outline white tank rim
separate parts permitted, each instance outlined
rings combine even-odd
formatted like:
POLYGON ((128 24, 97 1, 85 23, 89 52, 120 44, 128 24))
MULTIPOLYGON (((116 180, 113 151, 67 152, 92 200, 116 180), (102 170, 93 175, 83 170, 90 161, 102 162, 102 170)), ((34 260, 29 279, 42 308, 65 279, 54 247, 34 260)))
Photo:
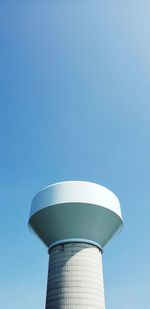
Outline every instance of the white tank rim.
POLYGON ((91 204, 106 208, 111 211, 118 215, 123 223, 121 211, 120 204, 118 197, 109 189, 101 185, 94 182, 78 180, 71 180, 67 181, 57 182, 47 186, 43 188, 36 194, 32 200, 31 209, 29 219, 30 222, 31 217, 39 211, 45 208, 61 204, 70 203, 76 203, 91 204), (42 205, 42 201, 38 201, 44 193, 45 197, 46 197, 48 191, 51 196, 53 189, 57 191, 52 201, 45 201, 45 204, 42 205), (71 186, 73 190, 72 196, 69 197, 69 186, 71 186), (60 194, 60 189, 63 193, 60 194), (87 189, 91 190, 89 193, 87 189), (79 195, 77 197, 77 190, 79 195), (86 191, 86 196, 84 191, 84 190, 86 191), (94 196, 97 195, 97 198, 94 196), (66 195, 65 197, 64 192, 66 195))
POLYGON ((33 201, 36 196, 41 192, 48 188, 56 186, 61 184, 74 183, 80 183, 91 184, 99 186, 111 192, 118 200, 119 202, 119 199, 114 192, 110 189, 98 183, 93 181, 77 180, 65 180, 63 181, 59 181, 48 185, 39 190, 35 195, 32 200, 33 201))

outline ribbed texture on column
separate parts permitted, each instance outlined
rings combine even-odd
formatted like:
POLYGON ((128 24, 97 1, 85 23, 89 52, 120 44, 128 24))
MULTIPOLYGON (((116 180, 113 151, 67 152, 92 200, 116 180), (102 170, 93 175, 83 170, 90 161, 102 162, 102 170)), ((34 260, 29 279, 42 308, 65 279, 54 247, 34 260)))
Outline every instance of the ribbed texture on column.
POLYGON ((47 294, 46 305, 46 309, 75 309, 84 308, 103 309, 105 308, 104 299, 103 277, 102 262, 102 258, 100 250, 95 246, 84 243, 69 243, 57 246, 52 248, 50 252, 50 257, 48 279, 47 294))

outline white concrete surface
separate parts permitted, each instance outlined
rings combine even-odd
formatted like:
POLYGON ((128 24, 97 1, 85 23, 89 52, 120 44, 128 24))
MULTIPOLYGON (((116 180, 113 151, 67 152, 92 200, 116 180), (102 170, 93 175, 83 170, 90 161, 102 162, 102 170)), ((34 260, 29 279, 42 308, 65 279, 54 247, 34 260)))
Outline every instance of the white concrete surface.
POLYGON ((96 247, 90 244, 82 243, 68 243, 51 248, 50 257, 47 291, 46 309, 78 309, 82 308, 93 309, 105 309, 104 294, 103 279, 102 258, 101 251, 96 247))

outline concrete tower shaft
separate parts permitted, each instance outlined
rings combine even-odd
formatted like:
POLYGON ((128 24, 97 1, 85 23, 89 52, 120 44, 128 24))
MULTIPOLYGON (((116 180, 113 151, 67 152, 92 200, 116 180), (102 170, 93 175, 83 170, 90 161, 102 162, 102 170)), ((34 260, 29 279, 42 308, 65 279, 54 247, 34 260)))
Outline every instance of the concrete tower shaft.
POLYGON ((67 243, 53 247, 50 251, 50 256, 48 278, 47 288, 46 309, 77 309, 84 308, 103 309, 105 308, 104 299, 103 277, 102 262, 102 257, 100 249, 92 245, 84 243, 77 243, 67 243))

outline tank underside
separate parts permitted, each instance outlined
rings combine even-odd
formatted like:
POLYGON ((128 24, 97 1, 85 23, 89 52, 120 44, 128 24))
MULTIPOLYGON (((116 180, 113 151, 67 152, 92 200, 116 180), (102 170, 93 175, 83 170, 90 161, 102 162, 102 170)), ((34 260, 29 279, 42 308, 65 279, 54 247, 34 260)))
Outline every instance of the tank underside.
POLYGON ((120 217, 115 213, 107 208, 89 204, 73 203, 69 203, 65 204, 62 204, 50 206, 40 210, 33 215, 29 220, 29 224, 36 233, 48 248, 52 243, 63 240, 72 238, 79 239, 84 239, 92 241, 98 243, 102 247, 104 247, 111 237, 122 228, 122 221, 120 217))

